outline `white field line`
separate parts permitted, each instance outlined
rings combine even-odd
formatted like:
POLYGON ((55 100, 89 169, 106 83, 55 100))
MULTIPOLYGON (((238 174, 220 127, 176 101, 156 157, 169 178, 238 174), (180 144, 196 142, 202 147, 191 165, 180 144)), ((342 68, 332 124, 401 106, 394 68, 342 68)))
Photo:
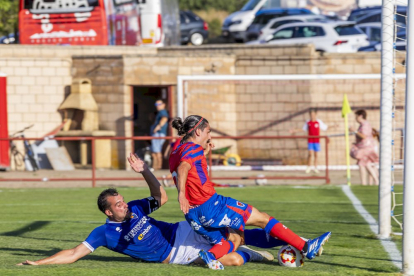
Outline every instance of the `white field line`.
MULTIPOLYGON (((378 234, 378 224, 376 220, 372 216, 363 206, 360 200, 354 195, 349 186, 343 184, 342 190, 347 196, 350 200, 357 211, 366 221, 369 225, 372 232, 376 235, 378 234)), ((381 243, 386 251, 389 255, 394 265, 400 269, 402 269, 402 256, 395 243, 390 239, 380 239, 381 243)))

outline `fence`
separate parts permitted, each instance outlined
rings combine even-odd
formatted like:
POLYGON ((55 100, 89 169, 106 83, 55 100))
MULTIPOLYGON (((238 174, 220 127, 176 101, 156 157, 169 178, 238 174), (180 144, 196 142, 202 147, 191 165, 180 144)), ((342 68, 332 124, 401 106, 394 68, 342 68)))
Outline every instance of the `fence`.
MULTIPOLYGON (((211 181, 220 180, 243 180, 268 179, 295 180, 318 179, 325 180, 326 184, 330 183, 329 172, 329 146, 329 138, 326 136, 214 136, 212 140, 229 140, 237 142, 235 143, 245 142, 249 140, 254 140, 256 144, 260 143, 256 140, 274 141, 277 146, 288 147, 287 144, 277 143, 283 140, 289 141, 302 139, 304 141, 309 138, 319 138, 325 141, 324 145, 325 151, 324 161, 325 165, 324 167, 325 173, 323 176, 310 175, 302 176, 292 175, 286 176, 282 175, 270 176, 272 175, 262 176, 213 176, 213 155, 208 153, 209 173, 211 181)), ((156 137, 143 136, 139 137, 73 137, 19 138, 0 138, 0 140, 33 141, 55 140, 58 141, 91 141, 91 156, 92 174, 90 178, 81 177, 59 178, 46 178, 42 177, 36 178, 0 178, 0 182, 19 182, 66 181, 92 181, 92 187, 96 187, 96 181, 130 181, 145 180, 141 177, 96 177, 96 167, 95 144, 96 140, 104 139, 109 140, 129 140, 133 141, 140 140, 165 139, 170 141, 178 138, 176 137, 156 137)), ((283 166, 251 166, 255 169, 261 171, 284 171, 283 166)), ((289 148, 278 148, 275 145, 272 149, 275 151, 287 151, 288 158, 295 155, 289 148)), ((159 180, 172 179, 169 175, 168 177, 159 178, 159 180)), ((304 151, 304 147, 300 148, 296 147, 296 151, 304 151)), ((239 147, 246 147, 246 143, 239 147)), ((234 170, 238 170, 235 166, 234 170)))

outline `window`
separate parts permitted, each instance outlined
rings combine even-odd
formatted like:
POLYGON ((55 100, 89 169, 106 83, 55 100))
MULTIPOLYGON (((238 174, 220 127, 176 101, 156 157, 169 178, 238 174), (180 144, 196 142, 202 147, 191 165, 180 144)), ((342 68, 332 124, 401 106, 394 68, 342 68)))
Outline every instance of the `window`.
POLYGON ((381 29, 379 28, 371 28, 370 40, 373 41, 381 41, 381 29))
POLYGON ((262 14, 257 16, 252 23, 252 24, 256 24, 265 25, 271 20, 278 17, 282 16, 281 12, 280 14, 262 14))
POLYGON ((287 28, 280 30, 275 33, 274 34, 272 40, 285 39, 287 39, 292 38, 295 30, 295 27, 290 27, 288 28, 287 28))
POLYGON ((200 21, 200 18, 195 14, 191 12, 187 12, 189 11, 185 12, 185 13, 187 17, 191 22, 195 22, 200 21))
POLYGON ((180 23, 182 24, 186 24, 186 18, 183 13, 184 12, 180 12, 180 23))
POLYGON ((261 0, 251 0, 245 4, 241 10, 242 11, 249 11, 254 9, 255 7, 261 0))
MULTIPOLYGON (((24 3, 24 9, 45 10, 71 9, 78 8, 96 7, 99 6, 99 0, 90 0, 78 1, 74 1, 68 2, 70 1, 62 2, 58 1, 42 0, 38 1, 34 0, 25 0, 24 3)), ((128 1, 132 2, 132 0, 128 1)))
POLYGON ((267 0, 265 4, 263 5, 262 9, 271 8, 277 8, 281 7, 281 0, 267 0))
POLYGON ((376 13, 378 14, 374 14, 370 16, 363 18, 359 21, 358 20, 358 24, 364 23, 377 22, 381 22, 381 13, 376 13))
POLYGON ((275 29, 285 24, 300 22, 303 22, 299 20, 283 20, 281 21, 276 22, 269 28, 274 29, 275 29))
POLYGON ((368 34, 367 29, 366 27, 360 27, 361 30, 366 34, 368 34))
POLYGON ((353 25, 342 25, 334 28, 338 35, 343 36, 352 35, 356 35, 363 34, 362 31, 361 31, 353 25))
POLYGON ((295 38, 306 38, 311 37, 324 36, 325 34, 325 33, 322 27, 314 26, 303 26, 299 27, 296 27, 295 38))

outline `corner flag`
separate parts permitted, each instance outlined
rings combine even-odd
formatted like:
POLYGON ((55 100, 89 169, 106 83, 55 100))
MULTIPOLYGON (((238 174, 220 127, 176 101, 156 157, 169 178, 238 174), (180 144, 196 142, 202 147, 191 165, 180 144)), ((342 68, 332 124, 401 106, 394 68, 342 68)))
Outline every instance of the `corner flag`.
POLYGON ((350 157, 349 138, 348 118, 348 114, 352 113, 346 94, 344 94, 342 109, 342 118, 343 116, 345 125, 346 153, 347 173, 347 183, 350 187, 351 186, 351 182, 350 163, 350 157))
POLYGON ((345 93, 344 95, 342 109, 342 116, 344 119, 346 115, 350 113, 352 113, 352 111, 349 104, 347 97, 347 96, 345 93))

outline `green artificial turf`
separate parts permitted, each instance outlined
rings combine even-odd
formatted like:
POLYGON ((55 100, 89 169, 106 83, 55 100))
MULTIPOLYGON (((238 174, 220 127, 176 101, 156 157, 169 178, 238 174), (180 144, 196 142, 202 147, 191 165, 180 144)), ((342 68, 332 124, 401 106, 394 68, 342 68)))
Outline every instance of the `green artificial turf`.
MULTIPOLYGON (((15 266, 26 259, 35 260, 49 256, 61 250, 74 247, 84 240, 93 229, 105 222, 105 216, 97 210, 96 199, 101 189, 3 189, 0 193, 0 205, 2 212, 0 223, 0 275, 188 275, 361 275, 398 275, 399 271, 392 263, 380 243, 375 237, 364 220, 355 210, 351 203, 338 186, 301 187, 273 186, 271 187, 255 187, 218 189, 218 193, 249 203, 261 210, 270 214, 303 237, 313 238, 327 231, 332 231, 332 237, 325 247, 324 254, 313 261, 306 261, 302 268, 288 268, 279 266, 277 262, 269 263, 249 263, 241 267, 228 267, 223 271, 211 271, 204 267, 157 264, 139 262, 129 257, 112 252, 104 248, 100 248, 93 253, 73 264, 67 265, 33 266, 15 266)), ((172 222, 184 220, 177 201, 177 193, 175 189, 168 189, 169 202, 153 214, 156 219, 172 222)), ((353 190, 369 211, 375 213, 378 195, 372 187, 358 187, 353 190)), ((120 188, 120 192, 127 201, 149 196, 148 189, 139 188, 120 188)), ((277 249, 270 250, 276 257, 277 249)))

